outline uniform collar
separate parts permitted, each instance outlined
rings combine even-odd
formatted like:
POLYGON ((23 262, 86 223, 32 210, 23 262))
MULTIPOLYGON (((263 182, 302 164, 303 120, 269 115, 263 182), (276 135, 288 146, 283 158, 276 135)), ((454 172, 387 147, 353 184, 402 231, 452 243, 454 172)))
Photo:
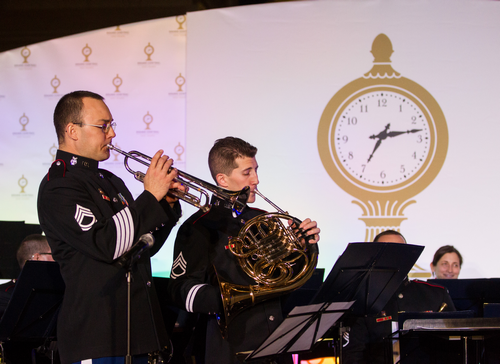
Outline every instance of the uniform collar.
MULTIPOLYGON (((214 206, 230 211, 232 214, 233 208, 233 204, 230 202, 216 196, 217 195, 212 195, 211 201, 211 205, 214 206)), ((242 211, 243 212, 247 210, 248 206, 247 204, 242 211)))
POLYGON ((82 168, 94 171, 98 171, 98 161, 88 158, 83 157, 75 154, 66 152, 58 149, 56 156, 56 160, 63 160, 68 168, 72 168, 73 167, 78 168, 82 168))

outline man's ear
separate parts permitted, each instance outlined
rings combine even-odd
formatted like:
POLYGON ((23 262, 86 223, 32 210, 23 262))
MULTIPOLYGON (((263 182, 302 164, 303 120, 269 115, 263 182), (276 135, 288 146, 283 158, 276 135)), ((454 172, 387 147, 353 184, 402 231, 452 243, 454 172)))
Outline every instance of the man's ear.
POLYGON ((435 270, 433 265, 431 261, 430 266, 431 272, 434 273, 434 269, 435 270))
POLYGON ((216 179, 217 185, 221 187, 226 188, 228 187, 227 178, 228 176, 222 173, 220 173, 216 175, 216 179))
POLYGON ((66 125, 65 132, 67 133, 65 133, 68 138, 72 140, 78 140, 78 135, 77 124, 69 123, 66 125))

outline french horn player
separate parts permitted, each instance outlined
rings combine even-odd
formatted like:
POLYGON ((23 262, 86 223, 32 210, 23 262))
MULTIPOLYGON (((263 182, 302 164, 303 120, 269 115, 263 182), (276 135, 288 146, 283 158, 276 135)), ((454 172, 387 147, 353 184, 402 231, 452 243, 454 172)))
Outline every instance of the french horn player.
MULTIPOLYGON (((320 230, 315 222, 308 218, 302 221, 283 213, 271 213, 246 206, 239 214, 235 214, 228 202, 213 196, 209 212, 198 211, 182 224, 178 232, 174 248, 174 258, 169 285, 169 292, 176 305, 187 312, 200 314, 196 330, 206 330, 201 336, 205 342, 194 345, 204 350, 204 363, 239 363, 280 325, 283 319, 282 309, 283 299, 287 293, 301 286, 311 275, 316 265, 320 230)), ((216 141, 209 154, 209 167, 213 178, 219 187, 234 191, 249 187, 247 203, 253 203, 258 195, 274 205, 256 189, 259 182, 256 156, 257 148, 238 138, 228 137, 216 141)), ((280 357, 277 362, 292 362, 290 357, 280 357)))

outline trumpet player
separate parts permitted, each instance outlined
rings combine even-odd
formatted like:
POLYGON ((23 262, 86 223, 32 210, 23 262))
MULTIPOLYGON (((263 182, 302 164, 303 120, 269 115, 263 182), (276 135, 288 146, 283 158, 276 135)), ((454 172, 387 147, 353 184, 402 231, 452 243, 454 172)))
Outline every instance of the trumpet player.
MULTIPOLYGON (((256 285, 255 281, 241 269, 237 259, 230 251, 229 240, 232 236, 236 236, 247 220, 266 212, 246 206, 237 218, 233 217, 230 203, 214 197, 210 211, 206 213, 199 211, 190 217, 179 229, 174 248, 174 258, 169 285, 169 292, 176 305, 188 312, 199 313, 201 318, 206 321, 206 325, 200 325, 205 331, 203 336, 205 341, 196 346, 205 348, 204 363, 240 363, 249 352, 256 349, 262 342, 282 321, 282 297, 275 298, 258 303, 235 316, 227 327, 226 336, 222 335, 217 322, 217 317, 223 315, 223 306, 217 282, 216 274, 240 285, 256 285)), ((254 202, 256 197, 255 192, 259 183, 258 164, 256 158, 257 148, 238 138, 228 137, 216 141, 209 154, 209 166, 212 177, 219 187, 235 191, 249 187, 248 203, 254 202)), ((311 239, 309 243, 318 243, 320 230, 314 220, 306 219, 299 225, 311 239)), ((277 358, 280 363, 290 362, 290 357, 277 358)))
POLYGON ((59 145, 55 161, 40 184, 38 199, 38 215, 41 226, 46 235, 54 258, 59 264, 66 288, 58 319, 57 332, 59 354, 62 364, 79 363, 99 364, 124 362, 124 357, 132 356, 134 364, 148 362, 148 353, 161 350, 168 344, 168 338, 159 309, 159 305, 152 283, 150 256, 160 249, 181 214, 180 204, 173 199, 164 200, 169 188, 183 188, 172 182, 177 173, 175 169, 168 171, 173 162, 159 150, 153 158, 144 180, 144 192, 135 200, 121 179, 108 171, 98 168, 99 162, 108 159, 110 155, 108 146, 116 135, 114 130, 116 125, 110 111, 100 95, 87 91, 76 91, 63 96, 55 107, 54 122, 59 145), (118 263, 137 247, 140 237, 151 231, 155 231, 156 243, 152 249, 143 252, 131 269, 131 324, 130 351, 128 347, 127 328, 127 285, 125 268, 118 263))

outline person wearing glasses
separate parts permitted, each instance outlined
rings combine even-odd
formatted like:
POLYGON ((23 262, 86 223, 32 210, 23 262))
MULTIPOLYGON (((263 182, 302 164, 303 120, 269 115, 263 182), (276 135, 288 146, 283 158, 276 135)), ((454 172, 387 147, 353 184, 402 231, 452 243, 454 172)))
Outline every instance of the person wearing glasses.
POLYGON ((27 260, 44 261, 54 261, 51 250, 46 237, 40 234, 31 234, 24 238, 19 247, 17 251, 16 256, 18 263, 22 270, 27 260))
POLYGON ((38 196, 38 215, 40 224, 48 240, 55 261, 59 263, 66 288, 57 323, 58 348, 62 364, 75 363, 122 363, 130 351, 134 364, 148 362, 148 353, 163 351, 169 342, 152 279, 150 257, 160 249, 181 214, 179 201, 165 196, 170 188, 185 189, 173 180, 178 172, 170 168, 173 161, 160 150, 153 157, 144 179, 144 190, 135 200, 121 179, 110 172, 99 168, 99 162, 108 159, 110 155, 109 145, 115 136, 116 124, 102 96, 88 91, 76 91, 63 96, 55 107, 54 123, 59 145, 55 161, 40 184, 38 196), (131 312, 130 349, 127 336, 127 306, 128 290, 125 270, 127 253, 142 236, 151 232, 155 235, 155 243, 151 249, 142 252, 136 263, 131 266, 130 293, 131 312))

